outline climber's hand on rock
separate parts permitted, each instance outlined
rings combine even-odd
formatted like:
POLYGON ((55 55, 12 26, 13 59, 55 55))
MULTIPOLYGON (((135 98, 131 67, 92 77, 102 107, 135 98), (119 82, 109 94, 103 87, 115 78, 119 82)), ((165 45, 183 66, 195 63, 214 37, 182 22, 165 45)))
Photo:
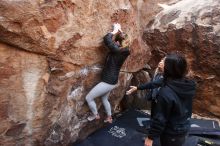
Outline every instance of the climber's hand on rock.
POLYGON ((110 33, 115 34, 119 32, 117 31, 121 31, 121 25, 118 23, 114 23, 113 26, 113 31, 110 33))
POLYGON ((118 23, 117 22, 118 26, 118 31, 122 32, 121 25, 118 23))
POLYGON ((126 95, 130 95, 131 94, 137 90, 137 87, 135 86, 130 86, 130 88, 127 92, 126 90, 126 95))

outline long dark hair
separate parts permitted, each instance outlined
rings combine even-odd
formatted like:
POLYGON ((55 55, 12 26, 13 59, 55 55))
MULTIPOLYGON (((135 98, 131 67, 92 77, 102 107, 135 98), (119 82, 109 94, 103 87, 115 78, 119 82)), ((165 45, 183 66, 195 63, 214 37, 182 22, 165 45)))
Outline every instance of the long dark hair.
POLYGON ((170 79, 179 79, 184 78, 187 72, 187 62, 185 58, 185 57, 180 54, 175 53, 171 53, 173 54, 170 54, 165 57, 164 70, 164 78, 165 80, 170 79))

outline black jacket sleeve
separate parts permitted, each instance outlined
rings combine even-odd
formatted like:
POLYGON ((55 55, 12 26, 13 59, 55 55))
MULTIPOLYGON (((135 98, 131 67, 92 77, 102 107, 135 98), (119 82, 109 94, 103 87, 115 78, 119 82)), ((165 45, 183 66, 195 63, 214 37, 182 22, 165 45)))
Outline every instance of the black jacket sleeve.
POLYGON ((165 128, 166 123, 169 118, 172 106, 172 102, 168 97, 164 97, 159 95, 155 104, 153 108, 154 108, 153 111, 154 113, 152 114, 150 128, 148 138, 152 139, 152 140, 159 137, 165 128))
POLYGON ((119 46, 114 43, 112 39, 113 35, 112 33, 109 33, 105 35, 104 38, 104 43, 110 50, 112 52, 116 53, 120 51, 120 50, 119 46))
POLYGON ((138 90, 151 89, 157 88, 162 86, 163 84, 163 78, 160 78, 160 79, 149 82, 138 86, 137 88, 138 90))

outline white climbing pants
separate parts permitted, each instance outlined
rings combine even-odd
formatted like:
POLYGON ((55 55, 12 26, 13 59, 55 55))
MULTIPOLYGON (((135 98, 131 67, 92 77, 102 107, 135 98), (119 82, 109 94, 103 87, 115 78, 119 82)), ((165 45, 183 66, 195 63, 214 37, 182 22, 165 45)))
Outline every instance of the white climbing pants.
POLYGON ((108 100, 109 95, 112 89, 113 90, 116 86, 117 85, 113 85, 103 82, 98 83, 95 87, 91 88, 93 89, 87 94, 86 99, 86 100, 88 104, 90 109, 94 115, 97 115, 98 113, 95 101, 93 100, 97 97, 101 97, 102 98, 102 102, 104 106, 106 112, 108 116, 111 116, 111 106, 108 100))

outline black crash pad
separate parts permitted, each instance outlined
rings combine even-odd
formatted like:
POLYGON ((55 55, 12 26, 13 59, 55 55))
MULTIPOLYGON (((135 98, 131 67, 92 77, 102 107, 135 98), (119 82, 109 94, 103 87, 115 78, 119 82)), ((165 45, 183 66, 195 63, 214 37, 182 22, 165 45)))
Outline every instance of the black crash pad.
MULTIPOLYGON (((145 133, 141 132, 137 129, 141 127, 149 127, 150 120, 150 115, 149 115, 138 110, 129 110, 125 112, 120 114, 113 123, 108 125, 105 127, 98 130, 89 136, 83 141, 79 143, 75 143, 71 145, 75 146, 144 146, 144 142, 143 138, 147 135, 145 133)), ((188 138, 184 146, 197 146, 198 141, 204 139, 203 134, 200 129, 204 130, 204 129, 216 132, 217 136, 218 137, 211 135, 207 134, 210 136, 208 140, 220 144, 220 140, 218 136, 219 125, 216 121, 208 120, 202 120, 192 119, 191 122, 191 130, 194 130, 188 138), (197 134, 193 135, 193 132, 197 134)), ((154 144, 154 146, 160 146, 159 141, 158 139, 154 144)))
POLYGON ((189 133, 191 135, 201 135, 205 136, 203 135, 210 136, 220 136, 220 127, 217 121, 211 120, 194 119, 193 119, 191 119, 191 127, 189 133))
POLYGON ((137 131, 136 130, 137 127, 139 126, 136 118, 138 117, 142 117, 145 118, 146 116, 149 117, 149 115, 143 113, 135 110, 134 110, 123 113, 121 117, 119 117, 111 124, 101 129, 100 129, 85 139, 82 143, 76 144, 73 146, 131 146, 129 145, 136 146, 143 146, 144 142, 143 140, 144 134, 137 131))

